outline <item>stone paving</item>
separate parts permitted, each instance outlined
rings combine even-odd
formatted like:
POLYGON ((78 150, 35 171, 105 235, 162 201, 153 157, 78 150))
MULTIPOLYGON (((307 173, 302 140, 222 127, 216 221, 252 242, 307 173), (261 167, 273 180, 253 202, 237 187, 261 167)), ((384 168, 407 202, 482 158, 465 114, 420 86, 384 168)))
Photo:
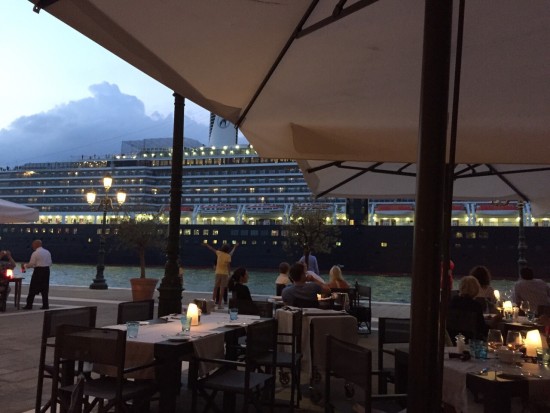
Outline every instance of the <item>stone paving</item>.
MULTIPOLYGON (((40 295, 36 298, 33 310, 17 310, 13 304, 13 288, 8 301, 6 312, 0 314, 0 398, 2 404, 0 411, 4 413, 21 413, 33 410, 36 393, 37 368, 39 359, 40 341, 44 311, 39 309, 41 305, 40 295)), ((115 324, 118 303, 131 300, 131 293, 129 289, 91 290, 85 287, 52 286, 50 292, 50 309, 54 309, 93 305, 98 307, 96 325, 101 326, 115 324)), ((409 304, 373 303, 374 330, 371 335, 361 335, 360 343, 376 351, 376 322, 378 317, 410 317, 409 304)), ((304 397, 300 411, 305 413, 312 412, 322 412, 322 408, 310 402, 308 398, 304 397)), ((194 298, 210 298, 210 293, 190 292, 184 291, 182 302, 187 304, 194 298)), ((183 391, 179 401, 180 407, 179 412, 187 412, 189 407, 189 395, 183 391)), ((23 285, 22 298, 22 307, 25 302, 28 285, 23 285)), ((44 394, 47 400, 50 380, 46 380, 44 394)), ((255 299, 263 299, 258 295, 255 299)), ((377 356, 373 352, 373 360, 377 356)), ((153 402, 152 412, 155 407, 153 402)))

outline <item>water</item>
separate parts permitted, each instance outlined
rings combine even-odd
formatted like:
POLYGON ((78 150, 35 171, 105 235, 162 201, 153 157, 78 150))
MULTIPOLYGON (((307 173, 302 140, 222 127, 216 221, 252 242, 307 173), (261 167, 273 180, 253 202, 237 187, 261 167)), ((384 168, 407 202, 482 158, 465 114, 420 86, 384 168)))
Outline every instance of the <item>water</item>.
MULTIPOLYGON (((352 274, 348 275, 343 274, 350 285, 357 281, 361 284, 371 286, 372 290, 372 300, 380 302, 410 303, 411 280, 409 276, 352 274)), ((51 285, 72 286, 89 286, 95 277, 96 271, 95 266, 83 265, 54 264, 51 269, 51 285)), ((184 276, 185 289, 189 291, 212 292, 214 281, 214 273, 212 269, 185 269, 184 276)), ((276 271, 256 270, 250 270, 248 285, 252 294, 275 295, 275 280, 278 275, 276 271)), ((131 288, 129 279, 139 277, 140 271, 138 267, 126 267, 110 266, 105 268, 104 275, 109 288, 131 288)), ((500 291, 503 296, 510 295, 514 280, 492 280, 492 286, 500 291)), ((147 268, 147 277, 161 279, 164 274, 164 267, 147 268)), ((14 274, 17 276, 22 275, 26 277, 24 283, 29 283, 31 270, 25 274, 14 274)), ((325 280, 328 280, 328 274, 322 274, 325 280)), ((453 288, 459 288, 456 280, 453 288)))

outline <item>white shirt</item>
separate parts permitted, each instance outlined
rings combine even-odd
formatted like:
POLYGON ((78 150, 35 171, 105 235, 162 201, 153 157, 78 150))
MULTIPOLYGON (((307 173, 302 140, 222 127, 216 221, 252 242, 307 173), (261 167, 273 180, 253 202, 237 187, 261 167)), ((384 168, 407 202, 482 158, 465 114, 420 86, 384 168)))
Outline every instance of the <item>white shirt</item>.
POLYGON ((52 265, 52 261, 50 252, 42 247, 39 247, 33 252, 29 261, 25 266, 26 268, 43 267, 49 267, 52 265))

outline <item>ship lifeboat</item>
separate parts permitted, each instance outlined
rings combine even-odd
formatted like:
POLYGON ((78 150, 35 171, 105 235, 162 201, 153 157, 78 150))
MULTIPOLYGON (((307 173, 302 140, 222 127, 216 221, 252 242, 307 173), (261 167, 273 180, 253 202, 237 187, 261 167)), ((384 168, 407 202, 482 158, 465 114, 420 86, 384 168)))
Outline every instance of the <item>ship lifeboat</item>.
POLYGON ((455 216, 461 216, 466 214, 465 206, 463 205, 452 205, 452 215, 455 216))
POLYGON ((227 213, 234 212, 238 209, 236 205, 228 205, 206 204, 200 206, 200 213, 203 214, 222 214, 227 213))
POLYGON ((267 214, 284 211, 284 205, 280 204, 253 204, 249 205, 246 205, 246 212, 249 214, 267 214))
POLYGON ((375 207, 375 213, 382 215, 411 215, 414 211, 413 205, 407 204, 380 204, 375 207))
POLYGON ((518 209, 515 204, 501 205, 485 204, 477 205, 476 212, 477 215, 490 216, 505 216, 512 217, 518 215, 518 209))
POLYGON ((297 203, 293 205, 293 209, 302 211, 303 210, 317 210, 328 211, 332 211, 333 207, 333 205, 332 204, 322 203, 297 203))
MULTIPOLYGON (((194 208, 193 205, 181 205, 180 210, 183 213, 192 213, 194 208)), ((166 214, 170 212, 170 207, 169 205, 165 205, 161 207, 159 212, 162 213, 166 213, 166 214)))

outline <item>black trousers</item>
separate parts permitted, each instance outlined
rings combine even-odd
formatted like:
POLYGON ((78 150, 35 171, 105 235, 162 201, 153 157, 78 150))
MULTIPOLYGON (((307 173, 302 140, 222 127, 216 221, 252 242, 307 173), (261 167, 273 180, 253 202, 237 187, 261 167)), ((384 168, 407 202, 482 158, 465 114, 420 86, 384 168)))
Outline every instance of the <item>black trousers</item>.
POLYGON ((42 299, 43 307, 48 307, 49 305, 48 299, 49 289, 50 267, 35 267, 33 271, 26 303, 27 307, 32 307, 34 299, 37 294, 42 294, 42 299))

